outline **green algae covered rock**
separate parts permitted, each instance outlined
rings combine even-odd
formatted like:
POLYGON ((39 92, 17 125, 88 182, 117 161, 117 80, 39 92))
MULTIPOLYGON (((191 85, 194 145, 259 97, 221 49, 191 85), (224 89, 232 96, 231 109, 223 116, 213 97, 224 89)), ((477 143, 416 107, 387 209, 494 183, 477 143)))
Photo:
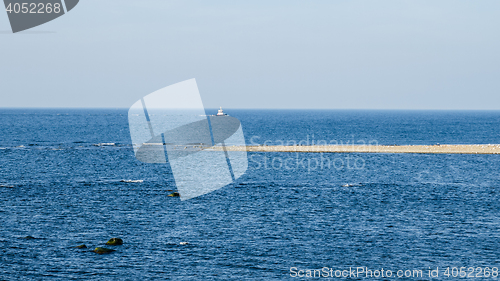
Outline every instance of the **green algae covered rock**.
POLYGON ((114 252, 115 250, 105 248, 101 247, 96 247, 98 248, 95 248, 93 252, 97 253, 98 254, 108 254, 114 252))
POLYGON ((112 238, 105 244, 107 245, 111 245, 115 246, 117 245, 121 245, 123 244, 123 240, 119 238, 112 238))
POLYGON ((174 192, 170 194, 169 193, 168 197, 180 197, 180 194, 178 192, 174 192))

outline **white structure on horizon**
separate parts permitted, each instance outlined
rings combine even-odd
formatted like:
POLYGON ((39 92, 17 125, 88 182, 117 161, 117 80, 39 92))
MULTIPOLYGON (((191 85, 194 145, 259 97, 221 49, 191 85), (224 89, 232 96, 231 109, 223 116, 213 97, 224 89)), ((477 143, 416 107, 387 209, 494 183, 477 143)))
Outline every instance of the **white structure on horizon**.
POLYGON ((221 107, 220 108, 218 111, 218 112, 216 116, 223 116, 228 115, 224 113, 221 107))

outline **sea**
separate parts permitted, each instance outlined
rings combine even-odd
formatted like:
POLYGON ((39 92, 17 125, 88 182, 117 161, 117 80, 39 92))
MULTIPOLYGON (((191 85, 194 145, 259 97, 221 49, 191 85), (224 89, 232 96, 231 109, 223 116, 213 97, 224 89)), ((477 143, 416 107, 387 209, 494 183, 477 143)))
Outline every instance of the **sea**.
MULTIPOLYGON (((135 159, 129 132, 127 109, 0 109, 0 280, 347 280, 500 280, 500 155, 453 154, 319 153, 248 153, 248 168, 244 175, 219 190, 185 201, 167 196, 177 189, 169 164, 146 164, 135 159), (116 250, 109 254, 99 255, 91 251, 98 246, 116 250), (106 242, 115 236, 124 240, 122 246, 106 246, 106 242), (87 249, 75 248, 84 243, 87 249)), ((226 113, 240 120, 247 145, 375 144, 385 145, 500 144, 500 111, 257 110, 225 109, 226 113)), ((215 114, 217 109, 208 109, 206 114, 215 114)))

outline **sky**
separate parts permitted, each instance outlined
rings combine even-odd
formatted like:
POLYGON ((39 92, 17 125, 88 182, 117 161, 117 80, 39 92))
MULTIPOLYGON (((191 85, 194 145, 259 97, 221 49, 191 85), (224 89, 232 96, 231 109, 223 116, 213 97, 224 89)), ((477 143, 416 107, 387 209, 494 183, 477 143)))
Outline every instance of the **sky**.
POLYGON ((287 0, 220 1, 162 0, 82 0, 75 8, 65 15, 48 23, 20 33, 12 34, 6 11, 0 13, 0 107, 77 107, 128 108, 142 97, 172 84, 195 77, 205 108, 273 108, 334 109, 439 109, 500 110, 500 1, 418 1, 394 0, 390 1, 324 0, 305 1, 287 0))

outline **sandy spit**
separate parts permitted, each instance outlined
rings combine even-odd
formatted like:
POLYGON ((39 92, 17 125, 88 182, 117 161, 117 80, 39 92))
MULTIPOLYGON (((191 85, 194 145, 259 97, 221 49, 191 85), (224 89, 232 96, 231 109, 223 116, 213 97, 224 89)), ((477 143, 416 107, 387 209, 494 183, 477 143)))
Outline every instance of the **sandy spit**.
MULTIPOLYGON (((226 146, 226 151, 240 151, 263 152, 292 152, 315 153, 411 153, 434 154, 500 154, 500 144, 480 144, 476 145, 416 145, 388 146, 380 145, 376 146, 364 145, 336 145, 314 146, 226 146)), ((222 146, 212 147, 212 149, 222 150, 222 146)))

